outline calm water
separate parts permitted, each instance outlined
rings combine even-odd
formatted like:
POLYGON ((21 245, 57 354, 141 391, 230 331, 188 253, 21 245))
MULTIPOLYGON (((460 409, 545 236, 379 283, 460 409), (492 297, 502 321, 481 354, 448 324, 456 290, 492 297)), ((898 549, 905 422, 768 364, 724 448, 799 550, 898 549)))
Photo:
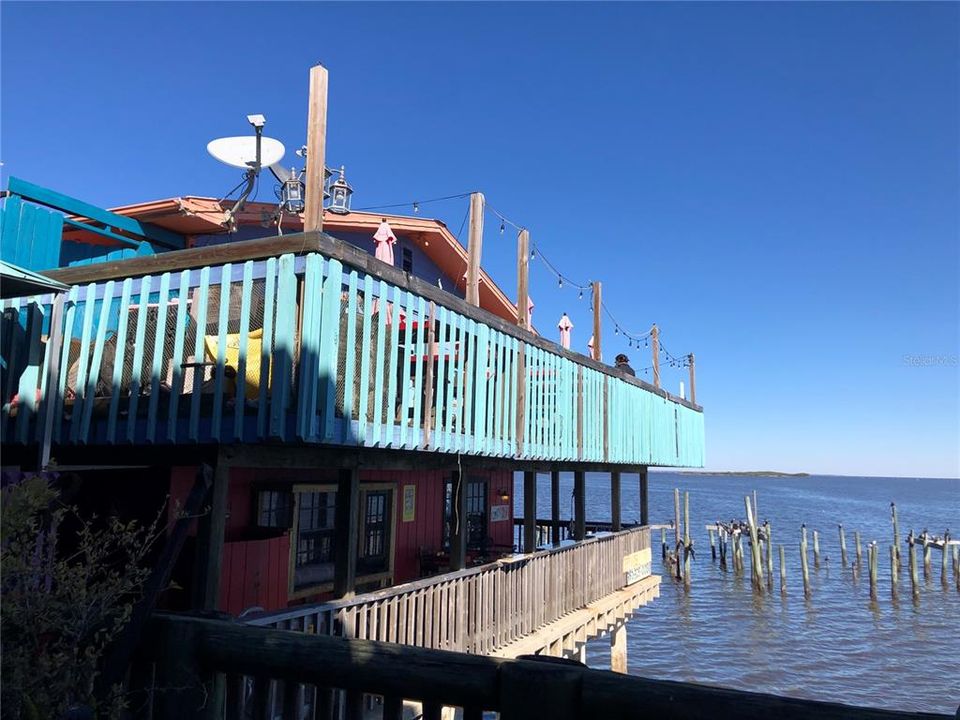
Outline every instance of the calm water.
MULTIPOLYGON (((909 571, 901 571, 899 601, 891 599, 889 553, 892 536, 889 502, 897 502, 901 535, 926 528, 938 535, 950 527, 955 538, 960 534, 960 480, 838 477, 778 478, 719 477, 650 473, 651 523, 669 522, 673 514, 673 487, 690 492, 691 525, 697 552, 689 594, 669 578, 660 561, 659 532, 654 533, 654 570, 664 576, 660 599, 639 610, 627 625, 629 672, 648 677, 689 681, 735 688, 894 709, 954 713, 960 703, 960 596, 948 567, 948 587, 940 586, 940 553, 932 550, 932 574, 925 582, 918 554, 922 588, 918 601, 911 599, 909 571), (771 521, 774 544, 785 544, 789 592, 782 598, 777 577, 774 593, 755 598, 750 585, 748 547, 745 543, 746 576, 721 571, 711 560, 705 524, 745 516, 744 495, 758 490, 759 518, 771 521), (811 599, 804 599, 798 547, 801 523, 820 531, 821 568, 814 570, 810 535, 811 599), (837 523, 845 525, 849 561, 854 555, 853 530, 862 532, 864 573, 841 567, 837 523), (878 602, 871 603, 866 572, 866 544, 873 539, 880 543, 878 602)), ((587 519, 609 519, 609 478, 604 474, 587 474, 587 519)), ((638 521, 638 485, 635 475, 623 475, 623 521, 638 521)), ((588 649, 589 665, 609 668, 608 639, 593 640, 588 649)), ((538 516, 549 517, 549 478, 541 474, 538 484, 538 516)), ((569 518, 573 475, 561 476, 562 513, 569 518)), ((521 497, 516 497, 516 512, 522 514, 521 497)))

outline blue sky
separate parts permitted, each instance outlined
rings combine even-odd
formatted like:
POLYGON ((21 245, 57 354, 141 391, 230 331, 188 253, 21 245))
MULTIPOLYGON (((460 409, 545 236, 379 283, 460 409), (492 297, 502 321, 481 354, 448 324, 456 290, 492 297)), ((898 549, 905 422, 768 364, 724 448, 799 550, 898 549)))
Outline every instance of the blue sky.
MULTIPOLYGON (((24 4, 2 3, 0 158, 4 172, 107 206, 185 194, 222 195, 237 182, 236 174, 205 154, 209 138, 247 132, 246 113, 263 112, 269 133, 292 149, 304 142, 307 68, 319 60, 330 69, 328 164, 346 164, 358 207, 482 190, 493 207, 530 229, 533 240, 564 273, 578 282, 602 280, 605 301, 624 328, 640 332, 657 322, 670 353, 696 352, 698 399, 706 408, 709 467, 716 469, 764 468, 844 474, 960 477, 960 337, 960 6, 954 3, 658 4, 24 4)), ((574 319, 574 346, 583 349, 590 322, 588 303, 534 262, 530 278, 537 326, 550 336, 563 310, 574 319)), ((511 296, 515 293, 515 240, 488 216, 483 263, 511 296)), ((459 229, 466 200, 425 205, 423 211, 459 229)), ((625 350, 638 368, 650 365, 646 350, 629 349, 606 325, 604 357, 625 350)), ((663 382, 675 392, 685 371, 666 368, 663 382)))

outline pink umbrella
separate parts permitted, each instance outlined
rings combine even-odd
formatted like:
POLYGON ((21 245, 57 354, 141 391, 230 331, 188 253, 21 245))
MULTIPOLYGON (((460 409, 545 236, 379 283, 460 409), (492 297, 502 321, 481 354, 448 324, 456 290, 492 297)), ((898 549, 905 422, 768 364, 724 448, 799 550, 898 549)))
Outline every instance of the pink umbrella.
POLYGON ((602 358, 598 357, 594 350, 594 338, 592 334, 587 344, 587 346, 589 351, 589 355, 592 359, 600 361, 602 358))
POLYGON ((397 241, 396 237, 386 220, 383 220, 374 235, 373 239, 376 245, 375 256, 378 259, 391 265, 394 265, 394 257, 393 246, 397 241))
POLYGON ((574 326, 565 312, 558 323, 558 327, 560 331, 560 340, 561 346, 565 349, 570 349, 570 332, 574 326))
POLYGON ((535 305, 535 304, 531 297, 528 294, 527 317, 527 325, 528 329, 533 330, 532 321, 532 315, 535 305))

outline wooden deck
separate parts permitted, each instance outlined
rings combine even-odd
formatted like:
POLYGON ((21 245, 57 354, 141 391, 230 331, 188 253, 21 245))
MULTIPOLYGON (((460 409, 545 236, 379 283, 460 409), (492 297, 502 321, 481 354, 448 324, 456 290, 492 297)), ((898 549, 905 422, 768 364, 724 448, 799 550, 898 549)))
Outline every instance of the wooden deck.
POLYGON ((703 466, 703 416, 700 407, 538 337, 320 232, 188 250, 53 271, 50 275, 74 284, 66 297, 20 298, 2 301, 2 387, 6 404, 0 420, 4 444, 41 445, 47 449, 91 446, 286 443, 470 455, 495 458, 632 466, 703 466))

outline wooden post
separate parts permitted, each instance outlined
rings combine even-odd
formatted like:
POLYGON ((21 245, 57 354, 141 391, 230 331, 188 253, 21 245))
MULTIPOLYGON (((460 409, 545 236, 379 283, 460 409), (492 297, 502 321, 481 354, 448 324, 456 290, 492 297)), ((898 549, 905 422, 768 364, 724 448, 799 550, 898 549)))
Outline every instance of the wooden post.
POLYGON ((916 556, 915 541, 912 529, 907 538, 909 558, 910 572, 913 596, 919 595, 919 581, 916 556))
POLYGON ((929 539, 929 533, 925 530, 922 534, 923 560, 924 574, 924 578, 929 579, 931 572, 931 545, 929 539))
POLYGON ((674 548, 675 576, 677 580, 682 580, 682 549, 681 540, 680 493, 678 488, 674 489, 674 548))
POLYGON ((838 527, 840 543, 841 557, 841 564, 845 567, 847 563, 847 557, 845 537, 844 529, 842 524, 839 524, 838 527))
POLYGON ((780 581, 780 590, 782 594, 786 594, 787 590, 787 577, 785 561, 785 550, 782 544, 779 547, 779 561, 780 569, 779 567, 780 581))
POLYGON ((459 470, 455 470, 452 475, 453 487, 454 517, 451 532, 451 545, 450 549, 451 561, 451 571, 461 570, 466 567, 467 532, 466 511, 466 478, 459 470))
POLYGON ((942 549, 941 566, 941 583, 944 587, 948 584, 947 571, 947 558, 949 546, 949 533, 945 533, 942 549))
POLYGON ((320 232, 323 227, 323 195, 325 180, 325 152, 327 115, 328 71, 321 65, 315 65, 310 71, 308 109, 307 148, 305 187, 304 226, 305 232, 320 232))
POLYGON ((817 530, 813 530, 813 543, 814 563, 814 567, 819 569, 820 565, 820 559, 819 536, 817 530))
POLYGON ((536 533, 537 529, 536 515, 537 507, 536 473, 527 471, 524 475, 524 498, 523 505, 524 509, 523 526, 524 530, 523 547, 524 553, 532 553, 536 551, 537 543, 536 533))
POLYGON ((765 544, 767 567, 768 583, 772 588, 774 570, 773 557, 772 529, 769 522, 764 523, 766 537, 765 544))
POLYGON ((618 532, 622 529, 621 506, 621 475, 620 471, 611 471, 610 475, 611 485, 611 524, 613 532, 618 532))
POLYGON ((333 594, 337 598, 350 598, 355 594, 357 555, 359 540, 359 470, 356 468, 340 469, 335 504, 334 576, 333 594))
POLYGON ((660 529, 661 547, 662 560, 666 561, 667 557, 667 545, 665 532, 665 528, 661 527, 660 529))
POLYGON ((610 632, 611 664, 611 672, 627 673, 627 633, 625 624, 619 624, 610 632))
POLYGON ((560 533, 561 531, 560 508, 560 471, 553 471, 551 474, 551 504, 552 544, 557 547, 561 541, 560 533))
POLYGON ((715 533, 714 528, 708 528, 709 539, 711 551, 711 559, 715 561, 716 559, 715 533))
POLYGON ((695 357, 693 353, 688 354, 689 384, 690 403, 696 404, 696 392, 695 369, 695 357))
POLYGON ((574 529, 575 540, 582 541, 585 537, 585 473, 582 471, 574 471, 574 506, 575 510, 574 529))
POLYGON ((894 502, 891 502, 891 516, 893 532, 893 541, 897 564, 897 572, 899 573, 901 562, 901 557, 899 545, 899 530, 896 506, 894 502))
POLYGON ((689 587, 691 581, 690 568, 690 558, 692 551, 692 544, 690 534, 689 503, 689 492, 684 491, 684 530, 683 563, 683 576, 685 584, 689 587))
POLYGON ((869 574, 870 598, 875 601, 877 598, 877 546, 876 542, 871 542, 868 546, 868 562, 869 574))
POLYGON ((745 505, 748 523, 750 528, 752 573, 752 576, 755 588, 758 592, 762 592, 763 578, 763 571, 759 543, 759 538, 756 521, 749 496, 745 496, 745 505))
POLYGON ((644 467, 639 470, 640 523, 643 527, 649 525, 649 509, 648 468, 644 467))
POLYGON ((807 555, 807 545, 806 530, 804 526, 802 529, 802 537, 800 543, 801 566, 803 583, 805 596, 809 598, 810 594, 809 569, 807 555))
POLYGON ((592 286, 593 324, 593 360, 602 361, 601 329, 602 307, 602 289, 600 281, 593 281, 592 286))
POLYGON ((529 286, 529 232, 524 228, 518 234, 517 257, 517 275, 518 279, 517 300, 517 325, 522 328, 529 329, 528 318, 529 286))
MULTIPOLYGON (((855 554, 856 564, 858 568, 861 564, 862 555, 861 546, 860 534, 859 530, 854 532, 855 544, 855 554)), ((896 565, 892 566, 892 572, 896 570, 895 566, 896 565)))
POLYGON ((896 571, 896 550, 894 546, 890 544, 889 549, 890 553, 891 581, 891 593, 894 599, 897 595, 898 575, 896 571))
POLYGON ((656 388, 660 387, 659 351, 659 329, 655 323, 651 330, 651 341, 652 363, 654 384, 656 388))
MULTIPOLYGON (((466 289, 465 298, 467 303, 479 307, 480 303, 479 296, 479 285, 481 262, 483 227, 484 195, 478 191, 470 194, 470 211, 468 245, 468 255, 466 277, 466 289)), ((525 312, 527 308, 523 307, 520 312, 525 312)))
POLYGON ((953 561, 954 577, 957 590, 960 591, 960 545, 953 545, 953 561))
POLYGON ((224 459, 218 458, 211 477, 213 477, 209 511, 202 515, 198 523, 196 553, 197 563, 195 575, 194 604, 198 610, 217 610, 220 597, 220 583, 222 571, 222 561, 226 522, 227 503, 229 483, 229 468, 224 459))

